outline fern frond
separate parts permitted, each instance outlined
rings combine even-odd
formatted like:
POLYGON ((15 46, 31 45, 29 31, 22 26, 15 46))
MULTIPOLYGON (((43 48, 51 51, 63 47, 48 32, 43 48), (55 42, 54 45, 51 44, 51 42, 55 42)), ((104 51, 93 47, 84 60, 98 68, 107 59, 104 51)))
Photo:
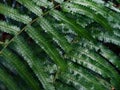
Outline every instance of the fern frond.
POLYGON ((11 25, 3 21, 0 21, 0 31, 2 31, 10 34, 15 35, 21 30, 16 26, 11 25))
POLYGON ((112 31, 112 28, 108 22, 103 16, 96 12, 95 12, 89 8, 85 6, 72 3, 64 3, 63 6, 63 10, 67 12, 69 12, 81 14, 89 17, 90 18, 101 24, 106 30, 111 31, 112 31), (93 12, 94 12, 94 13, 93 14, 93 12), (89 15, 90 16, 88 16, 88 15, 89 15))
POLYGON ((2 14, 15 20, 21 22, 25 24, 28 24, 32 19, 29 17, 25 15, 20 14, 16 9, 11 8, 8 6, 6 6, 0 3, 0 14, 2 14))
POLYGON ((87 90, 89 90, 86 88, 88 87, 82 84, 78 81, 72 76, 70 75, 72 74, 66 73, 65 74, 61 74, 63 75, 60 77, 61 80, 69 85, 70 85, 76 88, 76 90, 80 89, 87 90))
POLYGON ((45 31, 46 32, 50 33, 51 34, 52 34, 54 39, 57 40, 57 43, 60 44, 61 48, 62 48, 67 52, 69 52, 72 48, 70 44, 69 42, 68 44, 68 42, 63 34, 60 34, 57 30, 57 29, 52 27, 48 21, 43 18, 40 18, 38 22, 40 25, 45 31))
POLYGON ((85 29, 75 23, 74 20, 72 20, 66 17, 61 13, 55 10, 52 10, 50 13, 54 18, 59 19, 61 20, 71 28, 73 29, 71 30, 73 30, 79 35, 77 36, 83 37, 89 40, 94 41, 91 35, 89 34, 88 33, 85 29), (78 27, 79 27, 79 28, 78 29, 78 27))
POLYGON ((14 80, 13 80, 12 76, 8 74, 4 68, 0 67, 0 81, 1 81, 6 85, 9 90, 17 90, 15 89, 20 90, 18 87, 18 86, 14 80))
POLYGON ((112 43, 116 45, 120 46, 120 37, 117 36, 113 34, 112 35, 108 33, 102 33, 102 32, 98 34, 96 35, 97 34, 94 35, 93 33, 93 35, 101 41, 104 41, 106 43, 112 43))
POLYGON ((84 44, 82 42, 80 43, 84 45, 84 47, 91 49, 94 49, 96 51, 100 54, 105 58, 109 61, 107 62, 111 62, 114 66, 115 64, 115 67, 119 69, 120 67, 119 63, 120 63, 119 59, 120 61, 120 57, 115 54, 114 52, 109 49, 107 49, 109 48, 105 46, 100 43, 97 43, 97 45, 89 42, 84 43, 84 44), (98 51, 99 51, 100 52, 98 52, 98 51))
POLYGON ((73 90, 109 90, 112 88, 119 90, 120 78, 120 59, 119 55, 120 39, 120 20, 119 0, 115 1, 105 2, 105 0, 18 0, 8 1, 10 0, 0 1, 0 16, 0 45, 1 43, 0 50, 0 80, 8 89, 13 90, 20 90, 18 89, 27 90, 27 89, 34 90, 68 90, 66 89, 73 90), (111 49, 111 45, 118 46, 111 49), (11 39, 12 35, 14 37, 11 39), (11 75, 15 75, 15 77, 11 75))
POLYGON ((30 0, 18 0, 16 1, 23 5, 32 12, 38 16, 41 16, 43 12, 42 11, 38 6, 36 6, 34 2, 30 0))
POLYGON ((44 0, 32 0, 35 4, 36 2, 36 5, 45 7, 46 8, 52 8, 54 6, 53 3, 47 0, 42 1, 44 0))
POLYGON ((38 82, 36 82, 34 78, 27 68, 26 65, 21 61, 23 60, 20 60, 19 56, 14 53, 10 50, 9 49, 5 49, 2 54, 1 56, 2 56, 4 60, 10 63, 16 70, 19 74, 31 88, 35 90, 40 89, 39 86, 38 82))
MULTIPOLYGON (((85 57, 81 58, 82 56, 79 58, 84 60, 83 63, 87 61, 87 62, 90 61, 88 65, 91 64, 92 64, 99 68, 100 69, 102 69, 104 73, 102 73, 100 74, 104 76, 104 74, 111 78, 111 80, 113 80, 115 84, 116 81, 116 86, 119 82, 120 84, 119 80, 120 81, 119 75, 120 76, 118 72, 116 71, 114 67, 110 66, 112 65, 110 64, 102 57, 98 54, 97 54, 94 52, 90 50, 86 50, 85 48, 81 49, 83 48, 80 48, 81 53, 86 55, 86 56, 91 58, 92 59, 83 58, 85 57), (112 72, 112 76, 111 74, 112 72), (95 63, 96 62, 98 63, 95 63)), ((80 53, 79 57, 81 55, 80 53)), ((100 71, 102 70, 97 70, 100 71)))
MULTIPOLYGON (((92 88, 94 87, 94 89, 96 88, 97 89, 99 88, 99 90, 101 89, 103 89, 103 90, 106 89, 106 87, 109 88, 110 87, 110 84, 107 82, 106 81, 102 81, 102 79, 99 78, 100 82, 99 83, 97 82, 98 81, 98 77, 95 77, 95 76, 85 69, 86 69, 80 66, 79 66, 72 63, 69 63, 69 67, 70 67, 70 73, 72 73, 74 77, 77 77, 78 80, 83 82, 83 86, 84 84, 87 84, 87 85, 84 85, 89 87, 90 84, 94 83, 94 85, 93 86, 90 86, 92 88), (86 81, 85 82, 84 81, 82 81, 82 78, 84 80, 83 78, 85 78, 86 81), (106 86, 104 84, 102 88, 101 85, 106 83, 106 86), (87 82, 87 83, 84 83, 87 82), (77 68, 76 67, 77 67, 77 68), (87 84, 88 83, 88 84, 87 84)), ((77 80, 76 80, 77 81, 77 80)), ((81 83, 82 84, 82 83, 81 83)))
POLYGON ((99 84, 100 86, 103 85, 105 89, 105 87, 108 88, 110 87, 110 83, 109 83, 104 80, 101 80, 103 79, 99 77, 94 75, 95 74, 89 73, 91 72, 87 69, 81 66, 79 68, 79 65, 77 65, 74 63, 69 63, 69 65, 71 68, 70 69, 75 73, 72 73, 76 76, 78 76, 78 74, 83 77, 88 78, 86 79, 93 83, 97 83, 98 79, 100 82, 99 84), (89 77, 90 77, 90 78, 89 79, 89 77))
POLYGON ((52 84, 51 80, 49 80, 48 75, 45 73, 44 72, 43 68, 40 62, 40 59, 37 57, 36 56, 32 51, 25 41, 22 37, 17 37, 15 41, 14 47, 15 47, 18 53, 20 53, 27 62, 38 78, 42 84, 44 89, 47 90, 54 90, 54 86, 52 84))
POLYGON ((42 33, 37 30, 33 29, 35 28, 29 27, 28 26, 27 32, 32 39, 35 40, 36 43, 48 54, 51 58, 60 68, 60 69, 64 71, 65 69, 66 71, 67 66, 64 59, 61 57, 59 53, 53 46, 49 41, 46 41, 48 40, 44 38, 42 34, 42 33))

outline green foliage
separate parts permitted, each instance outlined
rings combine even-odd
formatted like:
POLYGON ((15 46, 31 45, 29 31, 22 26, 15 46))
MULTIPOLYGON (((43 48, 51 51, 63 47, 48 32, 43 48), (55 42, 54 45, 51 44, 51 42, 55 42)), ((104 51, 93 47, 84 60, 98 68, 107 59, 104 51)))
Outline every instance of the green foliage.
MULTIPOLYGON (((120 9, 116 7, 112 1, 107 3, 101 0, 39 0, 18 0, 8 1, 4 0, 0 2, 0 14, 4 17, 0 17, 0 50, 0 90, 1 90, 3 86, 9 90, 110 90, 113 88, 119 90, 120 78, 120 42, 120 9), (3 35, 7 33, 7 36, 3 35)), ((117 0, 119 5, 120 0, 117 0)))

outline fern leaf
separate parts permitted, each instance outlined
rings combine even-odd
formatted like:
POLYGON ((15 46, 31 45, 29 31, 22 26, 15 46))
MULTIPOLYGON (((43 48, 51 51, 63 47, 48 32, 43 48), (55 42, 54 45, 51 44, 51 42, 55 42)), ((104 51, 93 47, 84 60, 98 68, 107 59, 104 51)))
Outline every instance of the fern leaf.
POLYGON ((0 14, 2 14, 2 21, 0 21, 0 29, 1 33, 0 37, 1 51, 0 55, 1 63, 7 68, 4 68, 0 63, 0 80, 8 89, 13 90, 19 90, 18 85, 21 84, 20 89, 26 90, 27 89, 36 90, 40 89, 49 90, 61 90, 59 89, 68 90, 66 89, 75 90, 109 90, 114 87, 115 89, 119 90, 120 78, 120 60, 119 53, 115 54, 112 49, 105 46, 104 43, 109 42, 108 46, 112 44, 116 45, 115 49, 120 47, 120 20, 119 0, 115 1, 119 4, 117 5, 111 1, 108 3, 103 0, 19 0, 7 1, 5 0, 0 2, 0 14), (2 42, 4 37, 3 31, 5 32, 14 37, 7 43, 2 42), (18 77, 12 77, 11 72, 17 76, 18 77), (19 83, 24 82, 25 80, 25 85, 19 83), (14 79, 18 81, 21 81, 19 82, 14 81, 14 79), (20 28, 24 28, 21 31, 20 28), (34 17, 38 17, 34 19, 34 17), (20 60, 23 59, 24 61, 20 60))
POLYGON ((44 89, 47 90, 54 90, 54 86, 53 86, 51 82, 50 84, 51 80, 49 80, 48 76, 44 71, 42 66, 41 65, 40 61, 38 60, 41 60, 37 57, 36 56, 33 52, 32 54, 32 51, 25 41, 22 37, 17 37, 15 41, 14 47, 16 48, 16 49, 23 57, 27 62, 38 78, 42 84, 44 89))
POLYGON ((11 25, 3 21, 0 21, 0 30, 2 31, 10 34, 15 35, 21 30, 16 26, 11 25))
POLYGON ((0 3, 0 14, 2 14, 8 17, 10 17, 10 18, 23 23, 26 24, 28 24, 32 19, 29 17, 25 15, 20 14, 17 10, 12 8, 8 6, 6 6, 0 3))
POLYGON ((61 4, 62 2, 63 4, 64 0, 55 0, 56 2, 61 4))
MULTIPOLYGON (((113 34, 114 35, 112 35, 108 33, 104 33, 104 35, 102 32, 94 36, 97 38, 101 41, 103 41, 107 43, 112 43, 118 46, 120 46, 120 37, 117 36, 113 34)), ((94 34, 93 33, 93 35, 94 35, 94 34)))
POLYGON ((31 88, 35 90, 40 89, 38 85, 38 82, 36 82, 32 75, 29 71, 25 65, 22 61, 23 60, 19 60, 21 59, 17 56, 19 55, 17 55, 10 50, 9 49, 5 49, 2 54, 3 59, 7 61, 7 62, 11 62, 10 63, 17 71, 20 75, 31 88))
MULTIPOLYGON (((113 82, 116 83, 116 85, 119 84, 120 82, 119 82, 120 81, 120 78, 119 78, 120 76, 119 73, 115 69, 114 67, 112 67, 108 62, 106 62, 106 60, 100 56, 99 56, 99 54, 94 53, 93 51, 91 51, 90 50, 89 51, 81 48, 80 51, 82 51, 82 53, 83 53, 92 59, 92 60, 96 60, 94 61, 94 64, 92 64, 103 70, 103 72, 107 73, 107 76, 109 76, 113 82), (97 62, 95 65, 95 61, 97 62), (111 73, 113 74, 111 75, 111 73), (101 64, 101 65, 98 64, 101 64), (103 65, 101 66, 101 65, 103 65), (117 77, 117 78, 116 78, 117 77)), ((90 63, 93 63, 93 62, 89 62, 89 65, 90 63)), ((84 61, 86 61, 85 59, 84 61)), ((104 75, 104 73, 102 75, 104 75)), ((89 60, 89 59, 88 60, 89 60)))
POLYGON ((52 2, 50 2, 47 0, 32 0, 35 4, 36 2, 36 5, 45 7, 46 8, 52 8, 54 6, 52 2))
POLYGON ((55 49, 54 48, 51 44, 52 43, 50 43, 45 39, 41 33, 42 32, 38 32, 40 31, 33 29, 35 28, 29 27, 28 26, 27 32, 32 39, 35 40, 36 43, 48 54, 51 58, 60 68, 60 69, 64 71, 65 69, 66 71, 67 66, 64 59, 60 56, 59 52, 55 49))
POLYGON ((109 23, 113 25, 114 26, 116 25, 114 24, 119 24, 120 23, 119 14, 120 14, 119 11, 120 13, 119 9, 118 9, 113 6, 111 6, 108 2, 108 5, 103 4, 105 3, 99 3, 99 5, 97 1, 85 0, 73 0, 75 1, 71 1, 71 2, 85 6, 90 8, 97 13, 101 14, 101 15, 109 21, 109 23), (113 9, 111 11, 108 9, 113 9))
POLYGON ((6 85, 9 90, 16 90, 16 89, 20 90, 17 85, 15 81, 13 80, 12 76, 7 73, 6 70, 1 67, 0 68, 0 81, 2 81, 5 85, 5 87, 6 85))
POLYGON ((110 75, 106 74, 110 72, 104 67, 100 64, 88 57, 84 55, 78 55, 80 56, 75 56, 73 57, 73 61, 79 63, 77 64, 83 65, 83 66, 88 68, 101 75, 105 77, 106 77, 110 75), (75 60, 77 61, 74 61, 75 60))
POLYGON ((69 85, 71 85, 76 88, 76 90, 80 89, 87 90, 89 90, 86 88, 88 87, 82 84, 78 81, 72 76, 71 75, 69 72, 67 73, 61 74, 63 75, 59 77, 60 79, 61 80, 69 85))
POLYGON ((67 12, 77 13, 82 14, 87 16, 91 18, 102 25, 106 30, 111 31, 112 31, 112 28, 108 22, 104 17, 99 14, 97 14, 92 10, 91 9, 86 7, 86 6, 79 5, 71 3, 64 3, 63 6, 63 10, 67 12), (94 12, 94 13, 93 14, 93 12, 94 12), (88 16, 88 15, 89 15, 90 16, 88 16))
POLYGON ((72 86, 69 85, 64 82, 60 81, 57 81, 56 84, 56 88, 57 86, 56 90, 78 90, 76 89, 72 86))
POLYGON ((67 52, 68 52, 72 49, 70 44, 68 42, 63 34, 58 33, 57 29, 53 28, 48 21, 43 18, 40 18, 38 22, 43 29, 49 33, 50 33, 54 36, 52 37, 55 38, 59 43, 62 47, 60 48, 62 48, 67 52))
MULTIPOLYGON (((97 89, 99 88, 99 90, 101 89, 103 89, 103 90, 110 87, 110 84, 105 81, 102 81, 102 79, 99 78, 99 79, 101 82, 98 83, 97 81, 98 81, 98 77, 93 75, 93 74, 90 73, 90 72, 85 69, 83 67, 76 65, 72 63, 69 63, 69 67, 70 67, 70 73, 73 73, 74 76, 76 76, 77 75, 77 78, 79 78, 81 80, 82 78, 85 78, 87 80, 88 83, 91 83, 91 84, 94 83, 94 85, 93 85, 94 89, 96 88, 97 89), (104 84, 102 88, 101 85, 106 83, 106 86, 104 84), (76 67, 78 67, 76 68, 76 67), (94 85, 96 85, 94 86, 94 85)), ((83 81, 84 82, 84 81, 83 81)), ((85 81, 86 82, 86 81, 85 81)), ((82 83, 81 84, 82 84, 82 83)), ((84 83, 85 84, 85 83, 84 83)), ((89 84, 90 85, 90 84, 89 84)), ((86 85, 87 86, 87 85, 86 85)), ((90 87, 91 87, 91 86, 90 87)))
POLYGON ((41 16, 42 12, 42 10, 37 6, 36 6, 34 2, 30 0, 18 0, 16 1, 23 5, 32 12, 38 16, 41 16))
POLYGON ((102 45, 99 46, 99 47, 101 50, 100 54, 102 55, 112 63, 118 68, 120 68, 119 62, 120 64, 120 58, 114 53, 108 49, 104 46, 102 45))
POLYGON ((86 43, 83 44, 81 41, 81 44, 85 45, 83 46, 89 49, 92 49, 96 51, 105 58, 109 61, 107 62, 111 62, 114 66, 115 64, 115 67, 119 69, 120 67, 119 63, 120 63, 119 59, 120 61, 120 57, 118 56, 112 51, 105 46, 100 43, 97 43, 97 45, 89 42, 85 41, 86 43), (100 52, 98 52, 98 51, 99 51, 100 52))
POLYGON ((62 74, 61 79, 65 80, 63 79, 65 79, 66 82, 66 80, 70 83, 72 83, 75 87, 79 87, 76 89, 83 89, 81 88, 80 87, 80 86, 84 88, 86 90, 88 90, 89 87, 89 89, 96 88, 98 87, 99 88, 101 89, 102 88, 102 90, 107 90, 105 89, 99 86, 99 87, 97 85, 93 84, 85 78, 82 76, 78 78, 74 77, 75 76, 71 74, 67 72, 68 73, 62 74))
POLYGON ((61 13, 55 10, 52 10, 50 13, 53 17, 61 20, 65 22, 64 23, 68 25, 70 27, 81 37, 81 36, 89 40, 94 41, 91 35, 89 34, 88 33, 85 29, 75 23, 74 20, 69 19, 66 17, 61 13), (79 28, 78 29, 78 27, 79 27, 79 28))

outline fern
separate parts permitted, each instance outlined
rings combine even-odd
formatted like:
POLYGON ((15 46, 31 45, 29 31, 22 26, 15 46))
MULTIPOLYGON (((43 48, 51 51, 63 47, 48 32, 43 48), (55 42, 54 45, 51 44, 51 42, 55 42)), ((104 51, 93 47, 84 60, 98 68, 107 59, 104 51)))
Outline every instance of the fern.
POLYGON ((38 83, 39 82, 36 82, 33 78, 32 74, 30 73, 29 72, 29 71, 26 66, 22 61, 21 59, 20 61, 20 57, 18 55, 14 55, 16 54, 14 53, 9 49, 4 50, 4 53, 2 55, 2 56, 4 59, 5 60, 11 64, 13 66, 23 79, 27 79, 26 80, 25 82, 33 89, 38 89, 39 88, 38 83))
POLYGON ((110 90, 114 88, 117 90, 119 90, 120 78, 120 42, 120 17, 119 19, 120 11, 118 6, 117 8, 117 4, 119 5, 120 1, 118 0, 116 5, 113 1, 106 2, 103 0, 15 0, 11 1, 1 0, 0 3, 0 13, 2 17, 0 17, 0 70, 0 90, 3 90, 2 85, 9 90, 71 90, 110 90))
POLYGON ((13 79, 11 75, 8 74, 6 70, 2 67, 0 67, 0 80, 5 84, 6 84, 7 87, 11 89, 9 90, 14 90, 18 89, 19 90, 19 88, 16 88, 19 86, 15 84, 17 83, 13 80, 13 79))

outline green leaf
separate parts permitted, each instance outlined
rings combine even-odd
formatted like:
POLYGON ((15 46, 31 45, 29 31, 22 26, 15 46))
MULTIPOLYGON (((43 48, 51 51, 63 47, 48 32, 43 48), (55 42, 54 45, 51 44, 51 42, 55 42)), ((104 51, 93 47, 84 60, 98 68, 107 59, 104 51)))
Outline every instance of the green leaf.
POLYGON ((0 21, 0 31, 1 31, 11 34, 15 35, 21 30, 16 26, 14 26, 7 23, 3 21, 0 21))
POLYGON ((20 90, 17 85, 15 81, 13 80, 12 76, 7 73, 4 68, 0 67, 0 81, 2 81, 9 90, 17 90, 15 89, 20 90))
POLYGON ((53 39, 58 40, 56 41, 60 44, 61 48, 63 48, 66 52, 70 52, 68 51, 72 50, 72 48, 70 44, 69 42, 68 44, 68 42, 63 34, 60 34, 57 30, 57 28, 53 28, 50 23, 51 22, 49 22, 45 19, 43 18, 44 17, 40 18, 38 22, 40 25, 45 31, 46 32, 47 32, 53 35, 53 39))
POLYGON ((9 49, 5 49, 2 54, 3 59, 11 64, 16 70, 25 81, 31 88, 35 90, 40 89, 39 86, 38 82, 36 82, 34 78, 27 68, 28 68, 22 61, 19 56, 14 53, 9 49))
POLYGON ((36 43, 47 53, 50 57, 60 68, 60 69, 64 71, 65 69, 66 71, 67 66, 65 60, 61 57, 59 53, 49 41, 46 40, 48 39, 45 39, 41 32, 38 31, 40 30, 37 30, 29 26, 27 29, 27 31, 26 31, 33 40, 35 40, 36 43))
POLYGON ((106 30, 111 31, 112 31, 112 28, 109 23, 103 16, 96 12, 95 12, 89 8, 85 6, 72 3, 64 3, 63 6, 63 10, 67 12, 69 12, 81 14, 87 16, 91 18, 102 25, 106 30), (93 14, 93 12, 94 12, 94 13, 93 14))
POLYGON ((12 8, 8 6, 6 6, 0 3, 0 14, 2 14, 15 20, 21 22, 25 24, 28 24, 32 19, 29 17, 25 15, 20 14, 17 10, 12 8))
POLYGON ((14 47, 16 48, 17 52, 19 52, 27 62, 31 68, 38 78, 39 80, 42 84, 44 89, 47 90, 54 90, 54 86, 52 84, 51 80, 49 80, 48 76, 44 71, 42 66, 40 62, 40 59, 37 57, 36 56, 32 51, 25 41, 22 37, 16 37, 14 47))
POLYGON ((35 14, 39 16, 41 16, 42 12, 42 10, 37 6, 36 6, 34 2, 30 0, 18 0, 16 1, 23 5, 28 9, 35 14))
POLYGON ((77 25, 75 21, 69 18, 68 18, 63 14, 62 13, 55 10, 52 10, 50 13, 53 17, 59 19, 63 21, 63 23, 67 24, 71 29, 72 27, 72 31, 73 30, 79 35, 77 36, 83 37, 89 40, 94 41, 94 40, 90 34, 83 28, 79 25, 78 24, 77 25))

